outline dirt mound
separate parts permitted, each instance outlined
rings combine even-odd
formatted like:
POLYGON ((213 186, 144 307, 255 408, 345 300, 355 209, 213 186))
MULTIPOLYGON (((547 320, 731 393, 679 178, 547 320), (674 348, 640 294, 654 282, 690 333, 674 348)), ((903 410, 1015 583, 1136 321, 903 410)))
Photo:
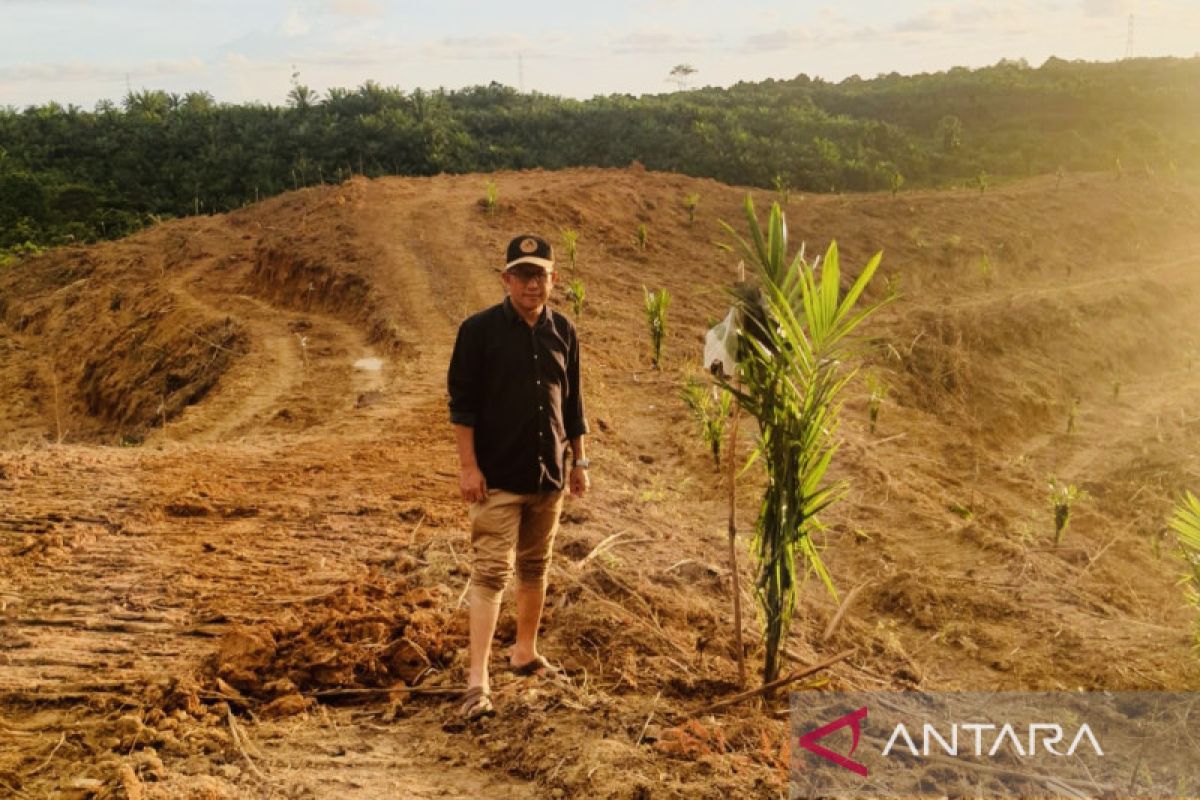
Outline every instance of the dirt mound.
POLYGON ((369 333, 369 341, 394 354, 412 350, 415 343, 412 333, 405 333, 402 321, 389 316, 384 298, 367 268, 371 258, 363 250, 364 242, 355 235, 354 216, 362 211, 367 202, 369 182, 357 177, 337 187, 319 189, 293 196, 272 208, 270 227, 262 225, 263 213, 232 215, 231 223, 255 227, 261 233, 254 249, 252 267, 245 281, 246 290, 276 305, 304 312, 321 311, 357 325, 369 333))
POLYGON ((295 621, 286 624, 235 628, 224 636, 206 674, 221 695, 232 688, 238 697, 268 703, 262 712, 268 716, 280 716, 304 710, 308 706, 301 697, 353 697, 353 689, 384 688, 399 690, 417 685, 448 667, 466 641, 460 618, 458 624, 437 610, 438 592, 423 588, 409 589, 406 581, 375 577, 288 610, 295 621))
MULTIPOLYGON (((234 320, 188 307, 159 285, 138 282, 149 270, 142 254, 106 261, 99 252, 67 249, 34 258, 0 276, 0 317, 3 321, 5 345, 11 356, 0 370, 17 391, 5 393, 16 424, 5 432, 11 436, 27 432, 29 424, 52 431, 55 439, 99 439, 115 444, 140 441, 147 429, 176 418, 185 408, 201 401, 248 344, 244 330, 234 320)), ((142 251, 151 246, 147 241, 124 247, 142 251)))

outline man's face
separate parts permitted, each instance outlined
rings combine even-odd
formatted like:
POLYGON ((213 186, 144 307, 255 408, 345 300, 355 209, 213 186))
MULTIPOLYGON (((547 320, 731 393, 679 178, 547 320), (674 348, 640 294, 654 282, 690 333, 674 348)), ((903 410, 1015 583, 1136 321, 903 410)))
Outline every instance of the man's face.
POLYGON ((554 282, 555 273, 534 265, 521 264, 503 273, 503 280, 512 303, 517 310, 524 314, 538 313, 547 302, 554 282))

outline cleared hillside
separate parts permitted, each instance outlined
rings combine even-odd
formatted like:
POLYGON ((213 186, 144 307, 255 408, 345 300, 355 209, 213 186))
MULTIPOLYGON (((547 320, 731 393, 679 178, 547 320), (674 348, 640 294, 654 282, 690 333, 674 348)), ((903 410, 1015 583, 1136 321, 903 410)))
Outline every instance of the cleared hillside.
MULTIPOLYGON (((774 797, 786 790, 786 724, 768 707, 742 705, 720 716, 691 718, 698 707, 735 690, 721 483, 678 395, 684 370, 698 361, 702 331, 726 309, 722 289, 736 274, 717 219, 742 227, 743 188, 638 169, 500 173, 497 213, 482 209, 483 175, 350 182, 291 193, 228 215, 172 221, 116 243, 51 251, 0 270, 0 586, 6 666, 0 678, 0 783, 35 796, 84 778, 117 797, 133 773, 152 797, 240 797, 261 789, 348 797, 445 796, 774 797), (484 730, 444 731, 452 706, 442 693, 462 682, 467 537, 445 404, 444 374, 458 321, 501 296, 495 265, 513 232, 577 229, 587 304, 581 323, 595 493, 566 511, 545 623, 545 650, 575 674, 569 688, 499 677, 500 717, 484 730), (674 296, 664 370, 650 370, 641 287, 667 287, 674 296), (680 202, 690 192, 702 195, 694 225, 680 202), (645 251, 634 245, 640 223, 649 229, 645 251), (400 679, 431 694, 393 690, 400 679)), ((841 592, 865 585, 830 638, 823 635, 838 606, 817 583, 806 588, 789 649, 805 665, 854 647, 854 654, 806 684, 838 689, 1197 688, 1190 624, 1163 526, 1172 493, 1197 481, 1200 191, 1168 179, 1090 174, 1036 180, 994 190, 848 196, 791 194, 787 208, 792 239, 820 249, 836 237, 850 271, 884 248, 878 296, 889 280, 901 296, 869 324, 865 361, 892 389, 872 434, 861 380, 849 393, 836 472, 853 485, 848 499, 827 516, 821 546, 841 592), (1055 548, 1045 480, 1052 474, 1087 489, 1061 547, 1055 548)), ((759 475, 752 471, 740 487, 740 519, 753 519, 759 475)))

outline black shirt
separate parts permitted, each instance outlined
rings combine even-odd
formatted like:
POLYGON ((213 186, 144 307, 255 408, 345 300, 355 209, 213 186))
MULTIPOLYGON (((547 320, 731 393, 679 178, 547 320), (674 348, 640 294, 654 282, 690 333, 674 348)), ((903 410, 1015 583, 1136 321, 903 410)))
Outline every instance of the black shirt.
POLYGON ((504 302, 471 316, 460 325, 448 374, 450 421, 473 428, 477 462, 490 488, 522 494, 557 491, 565 488, 565 454, 569 440, 587 433, 580 387, 579 346, 574 326, 565 316, 546 307, 533 327, 520 318, 507 297, 504 302))

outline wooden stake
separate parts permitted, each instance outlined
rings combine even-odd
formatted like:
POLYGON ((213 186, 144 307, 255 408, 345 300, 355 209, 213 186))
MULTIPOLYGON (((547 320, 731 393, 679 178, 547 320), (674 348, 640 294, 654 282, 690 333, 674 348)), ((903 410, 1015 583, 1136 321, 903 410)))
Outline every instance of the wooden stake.
POLYGON ((728 446, 729 473, 728 477, 729 493, 728 533, 729 559, 734 607, 734 627, 735 633, 734 644, 738 668, 739 685, 744 686, 746 682, 746 677, 742 629, 742 617, 741 598, 736 539, 736 486, 737 464, 737 444, 740 415, 740 404, 735 397, 731 433, 728 446))
MULTIPOLYGON (((740 404, 735 395, 733 407, 733 417, 728 447, 729 467, 729 509, 727 533, 728 537, 730 568, 734 607, 735 650, 738 667, 738 679, 740 687, 746 685, 746 678, 742 626, 741 596, 736 543, 736 499, 737 447, 740 416, 740 404)), ((738 283, 745 283, 745 263, 739 260, 737 267, 738 283)), ((741 388, 737 373, 737 364, 733 366, 735 388, 741 388)))

